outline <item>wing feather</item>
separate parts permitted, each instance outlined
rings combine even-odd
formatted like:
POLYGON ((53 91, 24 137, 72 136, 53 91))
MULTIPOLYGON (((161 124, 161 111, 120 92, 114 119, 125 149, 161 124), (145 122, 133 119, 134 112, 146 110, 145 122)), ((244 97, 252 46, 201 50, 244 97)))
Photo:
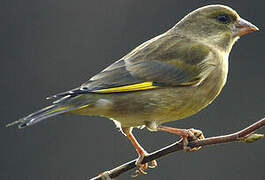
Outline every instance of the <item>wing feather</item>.
POLYGON ((168 86, 189 86, 196 85, 208 76, 211 71, 215 68, 215 63, 214 59, 216 55, 208 46, 176 35, 160 35, 160 36, 150 40, 141 45, 122 58, 91 78, 91 79, 74 90, 58 94, 51 97, 62 97, 70 95, 73 96, 80 94, 91 93, 118 93, 123 92, 145 90, 168 86), (208 61, 210 57, 212 61, 208 61))

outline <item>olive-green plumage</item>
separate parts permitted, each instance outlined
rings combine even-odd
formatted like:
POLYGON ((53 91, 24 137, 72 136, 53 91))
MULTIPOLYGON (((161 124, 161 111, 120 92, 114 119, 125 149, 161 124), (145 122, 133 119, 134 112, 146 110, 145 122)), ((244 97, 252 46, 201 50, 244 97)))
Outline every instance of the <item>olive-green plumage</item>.
POLYGON ((118 126, 125 127, 134 127, 146 125, 149 130, 155 130, 159 124, 184 118, 192 115, 198 112, 212 102, 219 93, 225 84, 228 71, 228 57, 233 44, 242 35, 258 29, 255 26, 240 18, 236 12, 228 7, 220 5, 211 5, 196 10, 190 13, 172 28, 166 32, 142 44, 120 59, 93 77, 87 82, 75 89, 52 96, 51 98, 58 98, 52 106, 34 113, 11 124, 12 125, 18 123, 20 127, 31 125, 44 119, 58 114, 67 113, 85 115, 94 115, 103 116, 114 120, 118 126))
MULTIPOLYGON (((92 115, 103 116, 111 119, 130 140, 134 146, 139 156, 136 164, 139 168, 135 174, 145 174, 145 170, 149 167, 148 164, 142 164, 142 160, 147 154, 134 137, 131 132, 132 128, 145 126, 152 131, 164 131, 174 133, 180 135, 183 139, 183 149, 189 152, 188 143, 188 138, 196 139, 194 133, 202 133, 193 129, 189 130, 180 129, 163 126, 161 124, 167 122, 178 120, 193 115, 208 105, 215 99, 222 89, 226 82, 228 70, 228 57, 234 43, 241 36, 250 32, 258 30, 258 28, 243 19, 233 10, 227 6, 217 5, 210 5, 198 9, 190 13, 174 26, 166 32, 140 45, 125 56, 91 78, 79 87, 50 97, 47 99, 56 99, 51 106, 42 109, 25 117, 7 125, 8 127, 17 123, 20 128, 32 125, 50 117, 60 114, 65 114, 92 115)), ((152 167, 157 166, 156 161, 152 161, 152 167)), ((203 139, 203 134, 199 136, 203 139)), ((193 150, 197 150, 200 148, 194 148, 193 150)))

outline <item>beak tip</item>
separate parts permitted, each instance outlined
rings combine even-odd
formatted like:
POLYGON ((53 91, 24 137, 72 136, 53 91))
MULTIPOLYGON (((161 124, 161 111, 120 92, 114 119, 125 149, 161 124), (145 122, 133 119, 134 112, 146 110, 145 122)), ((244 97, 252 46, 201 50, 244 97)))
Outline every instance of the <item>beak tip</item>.
POLYGON ((256 26, 252 24, 251 25, 251 29, 254 31, 259 31, 260 29, 256 26))
POLYGON ((256 26, 245 20, 241 18, 240 18, 237 23, 236 25, 237 31, 237 35, 241 36, 248 33, 256 31, 259 31, 259 28, 256 26))

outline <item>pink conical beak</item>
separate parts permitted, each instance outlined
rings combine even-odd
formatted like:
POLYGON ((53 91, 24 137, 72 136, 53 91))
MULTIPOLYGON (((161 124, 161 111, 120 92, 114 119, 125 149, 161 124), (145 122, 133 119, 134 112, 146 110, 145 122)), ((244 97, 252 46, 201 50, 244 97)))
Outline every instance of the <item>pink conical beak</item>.
POLYGON ((251 32, 257 31, 259 30, 256 26, 245 20, 241 18, 239 18, 236 23, 235 25, 234 34, 236 36, 241 36, 251 32))

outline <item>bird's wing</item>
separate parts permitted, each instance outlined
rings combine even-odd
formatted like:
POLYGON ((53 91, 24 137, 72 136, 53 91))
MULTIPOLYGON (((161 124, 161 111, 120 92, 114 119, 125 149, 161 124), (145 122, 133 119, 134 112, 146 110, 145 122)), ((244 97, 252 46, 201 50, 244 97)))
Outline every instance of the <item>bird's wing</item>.
POLYGON ((87 82, 83 84, 78 88, 71 91, 61 93, 52 97, 60 97, 70 95, 75 95, 89 93, 116 93, 151 89, 170 86, 189 86, 198 84, 209 75, 210 72, 214 69, 216 64, 214 59, 215 55, 208 46, 198 43, 192 41, 187 39, 174 36, 165 36, 159 37, 152 39, 141 45, 120 60, 114 63, 93 77, 87 82))

